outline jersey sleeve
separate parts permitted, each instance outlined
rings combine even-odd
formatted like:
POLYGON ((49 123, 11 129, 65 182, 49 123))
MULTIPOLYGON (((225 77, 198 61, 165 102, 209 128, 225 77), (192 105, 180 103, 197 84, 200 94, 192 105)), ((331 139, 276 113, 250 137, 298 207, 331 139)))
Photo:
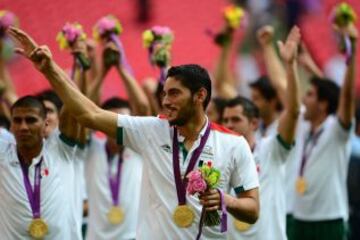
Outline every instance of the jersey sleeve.
POLYGON ((332 133, 332 137, 337 140, 344 143, 350 141, 351 135, 352 132, 353 134, 355 127, 355 119, 352 119, 351 123, 349 127, 346 127, 342 124, 340 119, 337 116, 332 118, 330 123, 329 124, 329 129, 331 129, 332 133))
POLYGON ((263 139, 261 143, 261 148, 265 148, 268 153, 271 154, 271 160, 276 163, 281 164, 285 162, 289 155, 295 143, 291 144, 286 143, 282 138, 280 134, 277 133, 273 135, 263 139))
POLYGON ((72 161, 76 160, 76 151, 77 145, 76 141, 63 135, 57 128, 54 133, 52 133, 50 137, 46 140, 46 144, 47 144, 49 149, 53 151, 57 151, 57 153, 61 158, 62 159, 66 161, 72 161))
POLYGON ((132 116, 118 115, 117 139, 117 143, 124 146, 129 148, 138 153, 142 153, 146 146, 148 146, 151 141, 155 139, 163 136, 165 129, 169 135, 169 133, 166 120, 163 120, 156 117, 136 117, 132 116))
POLYGON ((234 149, 232 157, 233 170, 230 183, 232 188, 234 188, 237 195, 241 192, 250 190, 258 187, 259 183, 257 171, 255 162, 251 151, 249 146, 246 141, 243 137, 236 137, 237 143, 234 149))

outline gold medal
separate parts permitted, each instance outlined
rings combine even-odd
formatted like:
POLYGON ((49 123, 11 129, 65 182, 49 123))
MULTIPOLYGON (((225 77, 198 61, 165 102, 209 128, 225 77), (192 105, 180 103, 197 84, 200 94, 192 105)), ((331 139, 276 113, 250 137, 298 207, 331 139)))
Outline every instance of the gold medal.
POLYGON ((194 210, 187 205, 180 205, 176 207, 174 212, 173 215, 173 219, 176 225, 181 228, 186 228, 191 226, 191 225, 194 221, 195 215, 194 210))
POLYGON ((122 223, 124 219, 124 211, 121 207, 115 206, 113 206, 108 213, 107 216, 109 222, 114 225, 117 225, 122 223))
POLYGON ((306 181, 303 177, 299 177, 296 182, 296 190, 299 195, 304 195, 304 193, 305 193, 307 189, 307 185, 306 181))
POLYGON ((29 226, 28 231, 31 237, 32 237, 35 239, 43 239, 48 233, 48 226, 45 222, 45 221, 40 218, 36 218, 32 220, 29 226))
POLYGON ((241 232, 244 232, 248 230, 252 225, 238 220, 236 218, 234 221, 234 225, 237 230, 241 232))

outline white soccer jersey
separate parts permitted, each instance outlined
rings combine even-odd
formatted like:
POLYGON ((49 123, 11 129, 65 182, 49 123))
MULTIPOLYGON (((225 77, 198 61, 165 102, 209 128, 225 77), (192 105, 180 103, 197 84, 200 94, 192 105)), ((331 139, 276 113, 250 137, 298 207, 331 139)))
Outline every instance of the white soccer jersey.
MULTIPOLYGON (((43 146, 42 151, 38 157, 34 158, 29 169, 29 177, 32 187, 34 183, 35 166, 43 155, 43 161, 41 167, 41 217, 48 225, 49 233, 44 239, 79 239, 80 233, 78 229, 75 229, 75 217, 73 213, 73 201, 75 192, 74 190, 76 169, 73 162, 74 156, 74 148, 68 146, 57 137, 56 139, 46 140, 43 146)), ((0 194, 1 198, 0 205, 0 227, 1 239, 7 240, 18 239, 31 239, 27 231, 32 218, 32 212, 24 184, 20 162, 17 156, 16 145, 13 143, 4 142, 0 140, 0 194)))
MULTIPOLYGON (((120 206, 125 210, 125 217, 123 222, 119 225, 113 225, 108 221, 107 216, 109 210, 112 206, 112 202, 111 193, 109 185, 108 172, 108 162, 105 147, 105 140, 101 140, 93 137, 89 146, 88 158, 85 163, 85 171, 88 199, 89 209, 88 228, 87 239, 92 240, 106 240, 135 239, 140 196, 142 173, 142 160, 139 155, 127 148, 123 151, 123 163, 121 171, 120 192, 120 206)), ((118 160, 118 154, 113 157, 111 168, 113 172, 116 171, 118 160)))
POLYGON ((290 151, 290 147, 282 141, 279 135, 274 134, 264 138, 256 143, 254 151, 254 158, 257 165, 260 185, 259 191, 260 203, 260 213, 258 221, 254 224, 250 226, 248 230, 241 232, 235 227, 233 219, 231 221, 228 225, 229 229, 228 235, 231 240, 245 239, 250 240, 282 240, 286 239, 286 216, 285 193, 285 163, 290 151))
POLYGON ((0 140, 6 141, 9 142, 15 142, 15 140, 13 134, 6 129, 1 127, 0 128, 0 140))
MULTIPOLYGON (((342 127, 339 120, 336 116, 331 115, 326 118, 322 125, 318 128, 316 132, 322 131, 307 160, 304 169, 304 177, 307 183, 307 189, 303 195, 295 194, 294 217, 300 220, 311 221, 331 220, 341 218, 347 221, 348 217, 348 205, 346 180, 350 154, 350 137, 352 130, 347 130, 342 127)), ((295 155, 298 168, 296 174, 299 175, 304 145, 305 141, 310 137, 310 124, 305 124, 303 129, 298 132, 296 142, 295 155)), ((309 145, 314 144, 310 140, 309 145)))
MULTIPOLYGON (((148 180, 147 184, 146 199, 141 199, 148 202, 140 206, 145 206, 141 211, 142 218, 139 221, 137 233, 137 239, 194 239, 197 234, 201 208, 198 198, 193 196, 186 196, 187 204, 191 206, 195 211, 195 222, 188 228, 180 228, 176 226, 172 219, 173 212, 178 204, 176 189, 173 170, 172 155, 172 142, 173 130, 169 125, 168 121, 154 117, 132 117, 119 115, 118 120, 118 140, 119 142, 141 154, 144 160, 144 170, 148 180)), ((211 129, 209 137, 199 158, 199 162, 205 162, 212 161, 214 167, 221 171, 221 177, 219 187, 228 193, 232 187, 238 191, 249 190, 258 187, 258 179, 255 164, 249 146, 244 138, 227 133, 215 124, 211 124, 211 129)), ((226 239, 226 234, 220 234, 220 227, 203 227, 203 239, 226 239)), ((180 168, 182 176, 184 175, 190 159, 194 151, 199 145, 201 137, 199 138, 195 142, 189 152, 186 159, 180 153, 180 168)), ((184 137, 178 136, 179 142, 184 142, 184 137)), ((199 134, 203 136, 205 132, 205 126, 199 134)))
POLYGON ((279 123, 277 119, 276 120, 272 122, 269 126, 265 128, 262 122, 260 122, 260 126, 259 127, 255 132, 255 138, 257 142, 263 140, 261 139, 268 136, 275 135, 277 132, 278 125, 279 123))

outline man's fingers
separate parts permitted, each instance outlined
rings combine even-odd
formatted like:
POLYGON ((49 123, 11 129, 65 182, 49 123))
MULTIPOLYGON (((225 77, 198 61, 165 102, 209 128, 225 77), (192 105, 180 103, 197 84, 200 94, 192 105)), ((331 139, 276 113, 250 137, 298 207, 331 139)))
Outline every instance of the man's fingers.
POLYGON ((288 36, 287 41, 296 41, 294 42, 299 43, 300 41, 301 36, 300 33, 300 29, 296 26, 294 26, 291 30, 288 36))
POLYGON ((21 48, 16 48, 18 47, 14 48, 14 52, 21 55, 25 56, 25 53, 23 49, 21 48))
POLYGON ((219 207, 217 206, 213 206, 215 207, 207 207, 206 206, 205 211, 212 211, 219 210, 219 207))
POLYGON ((37 47, 37 45, 35 41, 28 35, 23 31, 19 29, 14 27, 10 27, 7 31, 11 37, 20 43, 24 45, 26 44, 28 46, 33 48, 37 47))
POLYGON ((218 206, 220 204, 220 200, 216 199, 212 200, 201 200, 203 206, 207 207, 218 206))

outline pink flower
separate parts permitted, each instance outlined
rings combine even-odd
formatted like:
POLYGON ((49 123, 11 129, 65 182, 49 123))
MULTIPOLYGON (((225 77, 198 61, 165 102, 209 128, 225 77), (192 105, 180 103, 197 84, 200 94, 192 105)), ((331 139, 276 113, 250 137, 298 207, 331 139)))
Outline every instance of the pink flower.
POLYGON ((1 15, 0 13, 0 27, 5 29, 9 27, 10 26, 15 25, 16 18, 14 14, 13 13, 8 11, 4 11, 1 15))
POLYGON ((116 22, 112 19, 108 17, 104 17, 100 19, 97 24, 97 27, 100 34, 101 35, 108 31, 110 31, 116 27, 116 22))
POLYGON ((81 34, 81 30, 75 27, 71 24, 67 23, 63 28, 63 31, 64 35, 68 42, 74 42, 78 36, 79 37, 81 34))
POLYGON ((166 27, 159 26, 155 26, 150 30, 152 30, 154 34, 159 36, 164 35, 172 33, 171 32, 170 28, 166 27))
POLYGON ((187 176, 187 177, 189 181, 189 182, 194 181, 201 179, 202 179, 202 176, 200 171, 198 170, 193 170, 195 171, 191 171, 187 176))
POLYGON ((199 180, 190 182, 189 181, 187 188, 187 192, 192 195, 196 193, 202 193, 206 190, 207 186, 206 182, 202 179, 199 180))
POLYGON ((188 182, 187 188, 187 192, 192 195, 196 193, 201 193, 205 191, 207 187, 207 185, 205 181, 202 177, 201 172, 197 170, 190 172, 188 176, 187 177, 189 181, 188 182))

